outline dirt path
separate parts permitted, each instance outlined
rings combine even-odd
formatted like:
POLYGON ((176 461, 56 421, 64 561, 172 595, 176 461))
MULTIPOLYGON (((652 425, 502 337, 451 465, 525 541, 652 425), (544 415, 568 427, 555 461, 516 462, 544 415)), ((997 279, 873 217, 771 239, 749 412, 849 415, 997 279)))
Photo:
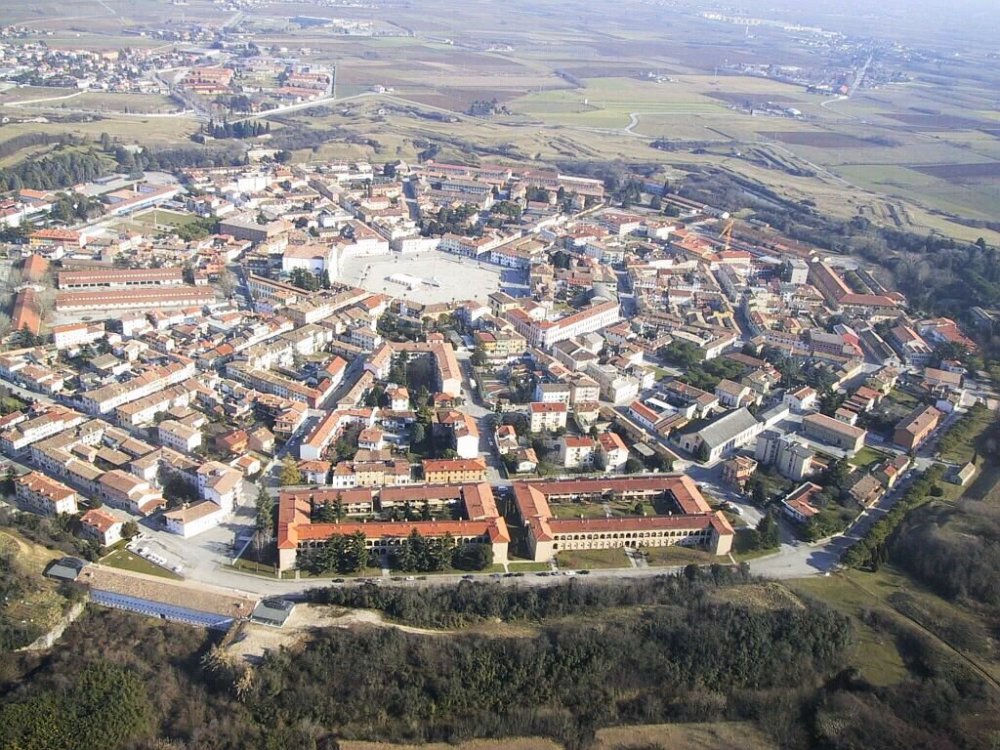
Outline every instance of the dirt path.
POLYGON ((4 106, 18 108, 20 108, 36 104, 54 101, 68 100, 79 96, 86 92, 82 91, 79 91, 71 94, 61 96, 47 97, 21 101, 9 102, 4 104, 4 106))
POLYGON ((228 647, 228 651, 251 661, 259 660, 266 651, 293 647, 304 640, 315 628, 348 628, 358 626, 393 628, 408 633, 431 636, 450 635, 451 631, 416 628, 386 621, 381 613, 373 610, 345 610, 320 605, 299 604, 281 629, 253 623, 246 623, 244 633, 228 647))

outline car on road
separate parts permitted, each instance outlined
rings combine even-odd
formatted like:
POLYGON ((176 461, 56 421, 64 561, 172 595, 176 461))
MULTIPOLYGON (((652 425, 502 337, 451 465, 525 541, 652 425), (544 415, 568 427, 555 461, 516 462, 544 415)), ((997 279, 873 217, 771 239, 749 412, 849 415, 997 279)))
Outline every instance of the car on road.
POLYGON ((549 574, 551 573, 546 571, 542 571, 535 574, 540 577, 546 577, 552 574, 549 574))
POLYGON ((470 574, 467 574, 462 576, 462 580, 473 580, 474 576, 470 574))

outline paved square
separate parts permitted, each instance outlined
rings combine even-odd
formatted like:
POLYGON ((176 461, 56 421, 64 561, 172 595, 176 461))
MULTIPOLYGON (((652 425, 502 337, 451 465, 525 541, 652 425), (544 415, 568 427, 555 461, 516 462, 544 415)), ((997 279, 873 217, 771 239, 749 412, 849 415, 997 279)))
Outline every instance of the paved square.
POLYGON ((338 280, 358 286, 372 292, 379 292, 423 304, 448 303, 472 299, 485 302, 488 295, 501 288, 501 267, 435 250, 411 254, 392 253, 384 256, 358 257, 347 259, 342 263, 338 280), (400 280, 389 280, 393 276, 400 280))

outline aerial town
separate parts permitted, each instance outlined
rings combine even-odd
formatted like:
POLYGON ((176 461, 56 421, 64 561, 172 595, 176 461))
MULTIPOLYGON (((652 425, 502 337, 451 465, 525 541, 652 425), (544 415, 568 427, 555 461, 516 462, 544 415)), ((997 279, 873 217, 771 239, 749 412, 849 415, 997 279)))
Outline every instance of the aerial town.
POLYGON ((1000 735, 1000 115, 1000 4, 977 0, 716 3, 711 0, 508 0, 504 3, 391 0, 12 0, 0 4, 0 668, 0 748, 135 750, 484 750, 727 750, 998 750, 1000 735))
MULTIPOLYGON (((865 270, 646 183, 640 203, 612 206, 600 181, 540 170, 427 162, 281 164, 266 156, 249 165, 98 178, 73 190, 92 199, 86 220, 56 221, 54 194, 22 188, 3 204, 3 222, 24 232, 10 269, 18 280, 0 373, 7 393, 0 442, 18 505, 30 513, 76 515, 81 547, 94 559, 126 538, 129 549, 176 574, 211 583, 223 568, 245 590, 261 579, 239 574, 241 564, 271 570, 277 579, 346 573, 389 578, 415 571, 481 570, 499 576, 571 574, 579 551, 612 552, 625 573, 673 562, 672 548, 731 563, 739 536, 765 522, 779 526, 785 550, 838 535, 899 495, 899 488, 930 465, 936 439, 979 401, 977 383, 955 358, 976 346, 950 318, 924 318, 865 270)), ((955 465, 951 482, 965 483, 974 468, 955 465)))

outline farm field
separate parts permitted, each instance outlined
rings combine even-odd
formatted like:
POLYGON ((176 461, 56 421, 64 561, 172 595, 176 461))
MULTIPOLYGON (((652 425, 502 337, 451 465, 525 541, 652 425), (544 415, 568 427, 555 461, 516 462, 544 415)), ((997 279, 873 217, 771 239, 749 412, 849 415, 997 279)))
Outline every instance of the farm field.
POLYGON ((64 109, 68 110, 85 109, 109 113, 129 113, 133 114, 150 113, 177 113, 180 109, 177 104, 168 97, 150 94, 98 93, 87 92, 66 99, 45 102, 34 105, 27 105, 28 109, 64 109))

